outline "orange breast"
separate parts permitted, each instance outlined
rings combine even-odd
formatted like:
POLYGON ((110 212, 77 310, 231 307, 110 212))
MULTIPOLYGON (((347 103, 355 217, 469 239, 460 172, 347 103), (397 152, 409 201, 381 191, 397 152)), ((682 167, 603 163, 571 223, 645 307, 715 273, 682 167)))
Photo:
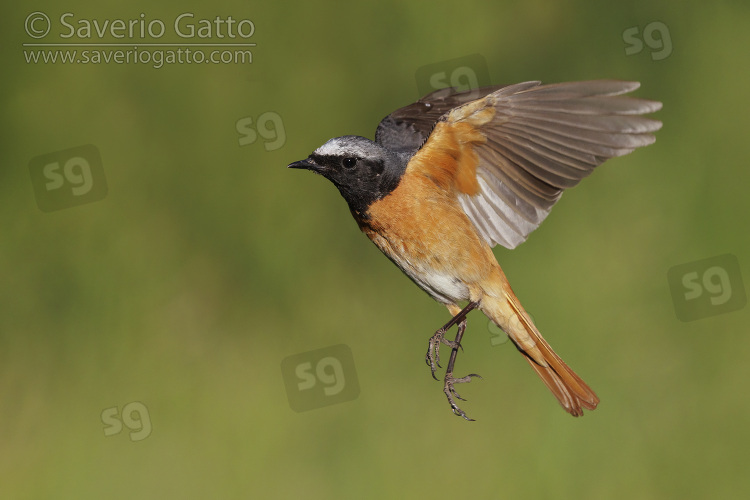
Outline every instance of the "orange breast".
POLYGON ((478 234, 458 203, 457 193, 475 194, 478 189, 475 171, 478 159, 471 149, 472 144, 484 140, 484 136, 467 124, 451 124, 440 122, 436 127, 425 145, 411 160, 397 188, 388 195, 372 204, 367 211, 368 219, 358 221, 363 232, 410 277, 426 290, 424 282, 446 283, 446 287, 451 288, 450 280, 457 280, 467 286, 485 279, 498 265, 489 247, 478 234))

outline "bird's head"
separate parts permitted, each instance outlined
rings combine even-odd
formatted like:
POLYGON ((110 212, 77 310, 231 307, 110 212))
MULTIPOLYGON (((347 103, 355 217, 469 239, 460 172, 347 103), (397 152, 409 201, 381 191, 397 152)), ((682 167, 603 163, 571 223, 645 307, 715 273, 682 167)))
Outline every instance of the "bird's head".
POLYGON ((371 204, 387 195, 396 188, 405 169, 408 159, 405 154, 393 152, 366 138, 357 136, 342 136, 330 140, 318 148, 306 159, 292 163, 288 168, 297 168, 310 170, 327 178, 337 187, 353 212, 364 215, 371 204))

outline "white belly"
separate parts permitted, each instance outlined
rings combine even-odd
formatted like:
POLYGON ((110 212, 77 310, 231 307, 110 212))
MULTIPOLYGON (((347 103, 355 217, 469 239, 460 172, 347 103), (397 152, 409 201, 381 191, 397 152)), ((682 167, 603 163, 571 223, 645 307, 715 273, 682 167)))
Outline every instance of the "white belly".
POLYGON ((393 255, 391 259, 407 276, 436 300, 444 304, 456 304, 461 301, 469 300, 469 291, 467 286, 461 281, 455 277, 444 274, 437 273, 432 269, 428 269, 421 265, 417 265, 403 258, 399 255, 393 255))

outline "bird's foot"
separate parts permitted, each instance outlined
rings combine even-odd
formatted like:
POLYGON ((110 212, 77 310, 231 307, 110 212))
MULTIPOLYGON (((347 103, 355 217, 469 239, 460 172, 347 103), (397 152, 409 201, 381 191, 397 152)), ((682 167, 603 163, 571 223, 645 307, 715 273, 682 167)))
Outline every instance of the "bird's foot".
POLYGON ((439 351, 441 343, 446 345, 453 349, 457 349, 461 347, 459 343, 445 338, 446 329, 441 327, 430 339, 428 349, 425 359, 427 365, 430 366, 432 375, 435 380, 438 380, 435 374, 438 367, 441 367, 439 363, 440 357, 439 351))
MULTIPOLYGON (((430 339, 427 353, 425 357, 426 364, 431 368, 432 377, 436 380, 435 372, 440 365, 439 362, 440 358, 439 353, 440 343, 444 344, 452 348, 451 359, 455 361, 455 355, 453 352, 458 350, 459 346, 463 350, 460 344, 463 333, 466 327, 466 317, 468 313, 478 306, 480 302, 476 302, 471 302, 433 335, 430 339), (454 342, 445 338, 446 332, 455 325, 458 325, 458 333, 454 342)), ((452 362, 448 368, 452 371, 452 362)))
POLYGON ((454 378, 452 372, 447 372, 444 381, 444 392, 451 406, 452 410, 455 415, 460 416, 469 421, 474 421, 474 419, 469 418, 463 410, 459 408, 454 399, 454 397, 460 400, 465 401, 456 391, 453 384, 460 383, 466 383, 470 382, 472 377, 483 378, 477 374, 470 374, 461 378, 454 378))

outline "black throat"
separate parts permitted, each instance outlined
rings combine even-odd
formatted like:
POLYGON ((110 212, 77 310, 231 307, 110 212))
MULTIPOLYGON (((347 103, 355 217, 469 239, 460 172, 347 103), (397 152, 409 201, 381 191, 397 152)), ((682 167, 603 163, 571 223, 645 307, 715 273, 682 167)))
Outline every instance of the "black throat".
POLYGON ((391 194, 399 185, 403 172, 397 173, 384 171, 380 176, 353 187, 347 186, 337 186, 342 196, 346 201, 352 213, 357 219, 364 220, 369 220, 369 215, 368 210, 371 205, 377 201, 391 194))
POLYGON ((347 203, 354 217, 359 221, 369 219, 368 209, 375 202, 389 195, 397 188, 404 173, 408 162, 408 154, 390 153, 376 159, 359 159, 357 168, 348 171, 341 168, 342 158, 333 156, 322 156, 314 154, 310 157, 315 163, 329 167, 320 172, 326 177, 337 187, 340 193, 347 203))

